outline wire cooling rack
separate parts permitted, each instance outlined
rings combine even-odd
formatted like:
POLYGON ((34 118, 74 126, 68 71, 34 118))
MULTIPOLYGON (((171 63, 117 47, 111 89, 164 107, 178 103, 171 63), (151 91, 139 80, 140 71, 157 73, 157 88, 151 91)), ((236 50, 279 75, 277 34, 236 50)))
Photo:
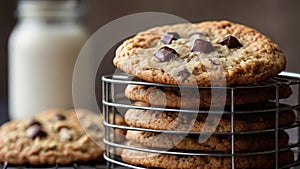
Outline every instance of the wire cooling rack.
MULTIPOLYGON (((278 147, 278 131, 285 130, 296 129, 298 137, 299 135, 299 129, 300 123, 298 119, 292 125, 281 127, 279 127, 279 111, 286 109, 291 109, 295 111, 298 117, 298 111, 300 107, 300 97, 299 93, 300 89, 300 75, 295 73, 288 72, 284 72, 279 75, 269 80, 262 82, 246 86, 240 86, 218 87, 219 88, 230 91, 231 104, 230 108, 223 113, 230 115, 231 119, 231 132, 213 132, 213 134, 226 135, 231 135, 231 152, 227 153, 207 152, 209 153, 189 152, 183 152, 164 150, 160 150, 153 148, 143 148, 130 146, 115 142, 114 137, 110 137, 116 133, 111 133, 112 129, 117 129, 141 131, 179 134, 183 131, 157 130, 149 129, 125 126, 117 125, 115 122, 115 118, 109 119, 110 113, 114 118, 116 113, 124 114, 129 109, 139 109, 159 111, 164 111, 188 113, 205 113, 206 111, 183 109, 152 107, 134 106, 128 99, 124 99, 124 89, 129 84, 130 84, 165 87, 177 87, 179 86, 147 82, 141 80, 125 74, 107 75, 102 77, 102 100, 104 116, 105 117, 104 124, 106 132, 104 140, 106 147, 106 151, 103 157, 108 161, 107 168, 113 168, 117 166, 122 166, 127 168, 144 169, 147 167, 133 165, 123 162, 119 155, 115 155, 116 149, 126 149, 152 153, 159 154, 164 154, 179 155, 183 156, 187 155, 198 156, 223 156, 231 157, 232 161, 232 169, 235 169, 235 156, 248 155, 268 154, 272 153, 275 154, 275 168, 296 168, 300 165, 299 152, 300 143, 299 139, 294 143, 290 143, 284 147, 278 147), (274 108, 268 109, 258 109, 251 111, 245 111, 241 110, 237 111, 234 105, 235 91, 236 89, 259 88, 262 87, 274 87, 274 94, 277 96, 269 102, 272 102, 276 105, 274 108), (275 148, 270 150, 245 153, 238 153, 234 151, 235 135, 240 134, 246 134, 263 133, 266 132, 275 132, 275 148), (245 132, 235 132, 235 117, 237 114, 265 112, 269 112, 270 111, 275 112, 275 126, 270 129, 245 132), (282 103, 279 98, 279 91, 281 85, 286 85, 291 86, 297 90, 298 90, 298 94, 292 94, 298 99, 296 103, 285 102, 286 106, 278 106, 282 103), (292 149, 296 155, 293 163, 283 166, 279 166, 278 159, 278 153, 285 150, 289 150, 292 149)), ((188 132, 188 134, 210 134, 207 132, 188 132)), ((179 87, 203 88, 207 89, 209 87, 190 86, 181 86, 179 87)), ((211 89, 216 87, 211 87, 211 89)))

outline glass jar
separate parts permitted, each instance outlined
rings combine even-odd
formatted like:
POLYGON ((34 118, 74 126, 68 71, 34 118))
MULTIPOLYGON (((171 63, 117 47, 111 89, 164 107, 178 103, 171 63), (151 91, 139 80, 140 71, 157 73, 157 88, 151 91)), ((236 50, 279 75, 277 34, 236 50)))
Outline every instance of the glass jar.
POLYGON ((11 119, 17 119, 31 116, 40 111, 50 108, 73 108, 72 93, 72 75, 77 56, 88 37, 88 33, 79 20, 80 14, 78 11, 79 5, 77 0, 20 0, 18 6, 18 22, 11 34, 8 47, 9 57, 9 115, 11 119))

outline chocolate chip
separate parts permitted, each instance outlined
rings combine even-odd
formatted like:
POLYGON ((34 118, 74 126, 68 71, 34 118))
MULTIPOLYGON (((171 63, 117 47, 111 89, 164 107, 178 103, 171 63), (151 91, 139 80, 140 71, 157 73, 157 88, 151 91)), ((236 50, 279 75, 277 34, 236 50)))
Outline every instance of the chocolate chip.
POLYGON ((192 48, 192 52, 196 52, 205 53, 207 54, 213 52, 215 50, 212 44, 210 44, 212 43, 201 39, 196 39, 194 42, 194 44, 192 48))
POLYGON ((56 114, 55 116, 58 120, 62 121, 66 119, 66 117, 65 116, 60 114, 56 114))
POLYGON ((176 32, 167 32, 166 35, 165 33, 161 39, 162 42, 166 44, 171 44, 172 40, 176 40, 180 38, 180 35, 176 32))
POLYGON ((178 76, 182 77, 182 81, 184 81, 190 76, 190 72, 186 69, 182 69, 184 70, 178 72, 178 76))
POLYGON ((222 41, 218 42, 222 45, 226 45, 229 49, 234 48, 238 48, 242 47, 242 44, 233 36, 229 35, 227 36, 220 40, 222 41))
POLYGON ((154 56, 161 62, 163 62, 171 60, 173 58, 178 57, 178 53, 173 49, 165 46, 161 48, 154 53, 154 56))
POLYGON ((39 122, 35 119, 31 119, 29 123, 28 124, 29 127, 35 125, 41 126, 41 123, 39 122))
POLYGON ((34 125, 27 129, 27 136, 32 139, 34 139, 38 137, 43 138, 47 136, 47 133, 41 129, 41 127, 37 125, 34 125))

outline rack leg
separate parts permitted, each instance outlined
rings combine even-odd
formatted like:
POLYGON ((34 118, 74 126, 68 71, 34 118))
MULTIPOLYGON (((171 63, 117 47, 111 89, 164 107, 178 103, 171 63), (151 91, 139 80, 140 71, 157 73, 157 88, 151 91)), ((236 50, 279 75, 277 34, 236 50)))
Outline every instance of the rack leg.
POLYGON ((232 88, 231 91, 231 145, 232 165, 232 169, 235 169, 235 110, 234 95, 234 88, 232 88))

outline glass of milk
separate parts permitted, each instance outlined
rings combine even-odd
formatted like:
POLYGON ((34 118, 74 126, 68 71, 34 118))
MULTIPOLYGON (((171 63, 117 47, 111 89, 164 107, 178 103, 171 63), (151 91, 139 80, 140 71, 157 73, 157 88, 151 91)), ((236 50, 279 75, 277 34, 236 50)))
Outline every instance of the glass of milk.
POLYGON ((18 22, 11 34, 9 41, 9 115, 11 119, 17 119, 31 116, 40 111, 50 108, 73 108, 72 95, 72 75, 75 62, 78 55, 83 45, 88 37, 87 31, 79 21, 80 15, 78 11, 78 0, 20 0, 18 6, 18 22))

